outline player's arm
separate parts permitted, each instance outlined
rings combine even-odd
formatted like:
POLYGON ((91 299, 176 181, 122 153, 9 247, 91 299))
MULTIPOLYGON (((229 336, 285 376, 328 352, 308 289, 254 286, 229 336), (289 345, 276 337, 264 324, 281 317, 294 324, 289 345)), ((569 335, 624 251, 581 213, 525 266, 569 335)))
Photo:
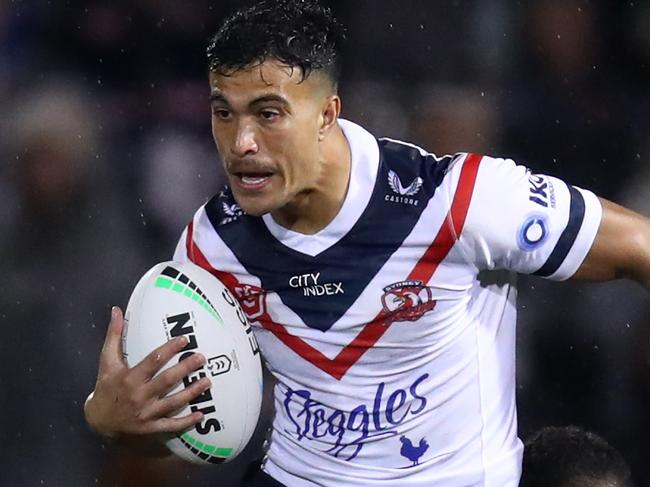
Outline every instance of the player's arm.
POLYGON ((621 278, 629 278, 640 282, 650 291, 650 219, 616 204, 601 198, 601 202, 603 209, 602 220, 592 247, 573 278, 585 280, 609 280, 621 278))
POLYGON ((208 378, 197 381, 180 392, 167 396, 168 392, 187 375, 202 366, 204 358, 198 353, 159 374, 161 368, 188 344, 183 336, 169 341, 156 349, 138 364, 129 369, 123 358, 121 338, 124 320, 121 310, 115 306, 112 312, 104 345, 100 357, 96 387, 85 402, 84 411, 87 422, 94 430, 104 436, 152 455, 161 455, 169 452, 154 437, 161 433, 177 433, 192 427, 202 419, 202 414, 197 412, 178 418, 170 417, 211 386, 208 378))

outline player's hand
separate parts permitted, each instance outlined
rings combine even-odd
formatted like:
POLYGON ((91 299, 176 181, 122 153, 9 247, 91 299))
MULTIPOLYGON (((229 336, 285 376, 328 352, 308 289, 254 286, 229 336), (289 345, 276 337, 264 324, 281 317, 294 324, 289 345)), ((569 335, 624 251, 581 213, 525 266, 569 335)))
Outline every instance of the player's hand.
POLYGON ((191 427, 202 419, 202 414, 198 412, 176 418, 170 417, 211 386, 208 378, 202 378, 183 390, 167 397, 167 393, 186 376, 203 365, 205 358, 198 353, 157 375, 156 375, 167 362, 187 345, 187 339, 183 337, 174 338, 153 351, 138 364, 131 368, 126 365, 122 355, 122 341, 121 337, 124 321, 122 311, 114 306, 100 358, 98 375, 95 389, 86 402, 84 410, 89 425, 100 434, 114 438, 133 435, 149 435, 159 433, 178 433, 191 427))

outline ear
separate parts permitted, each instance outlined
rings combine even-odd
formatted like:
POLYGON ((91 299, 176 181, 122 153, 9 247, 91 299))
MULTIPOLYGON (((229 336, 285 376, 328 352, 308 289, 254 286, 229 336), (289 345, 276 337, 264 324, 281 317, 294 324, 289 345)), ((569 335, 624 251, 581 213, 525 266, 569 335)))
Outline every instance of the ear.
POLYGON ((321 114, 321 124, 319 130, 319 141, 322 141, 336 124, 341 110, 341 98, 335 94, 327 97, 325 105, 323 107, 321 114))

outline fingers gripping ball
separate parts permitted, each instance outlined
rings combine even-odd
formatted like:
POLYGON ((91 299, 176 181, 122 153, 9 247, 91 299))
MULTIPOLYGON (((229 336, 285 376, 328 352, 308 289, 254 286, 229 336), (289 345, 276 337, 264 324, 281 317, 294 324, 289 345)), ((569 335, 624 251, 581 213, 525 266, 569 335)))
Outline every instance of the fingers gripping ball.
POLYGON ((231 460, 243 450, 253 433, 259 417, 262 397, 262 371, 258 347, 251 328, 237 301, 220 281, 202 268, 188 263, 164 262, 154 266, 138 282, 130 298, 125 315, 125 326, 123 332, 123 353, 129 367, 133 367, 159 346, 176 337, 185 336, 188 341, 184 348, 162 367, 158 374, 199 352, 206 358, 206 364, 185 378, 169 391, 168 395, 182 391, 203 377, 209 377, 213 386, 190 401, 189 405, 176 413, 177 418, 200 410, 205 417, 195 427, 177 436, 162 439, 170 450, 184 459, 196 463, 216 464, 231 460))

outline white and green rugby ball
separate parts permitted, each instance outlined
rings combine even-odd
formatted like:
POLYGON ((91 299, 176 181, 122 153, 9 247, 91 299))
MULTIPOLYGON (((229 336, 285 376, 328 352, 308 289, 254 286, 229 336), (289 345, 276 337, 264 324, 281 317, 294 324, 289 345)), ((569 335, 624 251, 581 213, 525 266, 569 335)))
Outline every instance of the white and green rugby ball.
POLYGON ((262 398, 262 372, 259 351, 252 329, 237 301, 226 287, 215 277, 203 269, 191 263, 163 262, 154 266, 138 282, 130 298, 125 315, 125 325, 123 335, 123 353, 129 367, 136 365, 158 346, 175 337, 185 335, 189 341, 187 346, 164 366, 162 371, 198 352, 206 357, 207 363, 180 382, 169 394, 178 392, 204 376, 210 377, 212 387, 193 400, 188 407, 178 412, 179 417, 194 411, 202 411, 205 418, 193 428, 177 436, 163 440, 170 450, 184 459, 195 463, 216 464, 229 461, 238 455, 248 443, 255 429, 259 417, 262 398))

